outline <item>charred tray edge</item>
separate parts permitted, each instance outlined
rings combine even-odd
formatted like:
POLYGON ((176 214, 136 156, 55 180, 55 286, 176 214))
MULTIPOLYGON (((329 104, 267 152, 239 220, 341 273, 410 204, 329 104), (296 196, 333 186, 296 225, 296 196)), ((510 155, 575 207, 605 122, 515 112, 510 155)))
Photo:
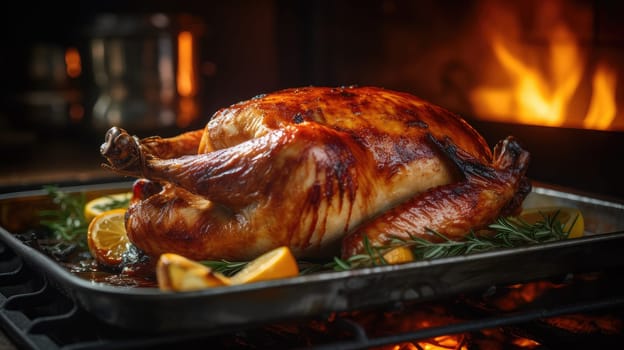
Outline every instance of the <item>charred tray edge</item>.
MULTIPOLYGON (((363 309, 403 301, 430 301, 463 292, 485 290, 491 286, 554 277, 576 272, 592 272, 623 265, 624 232, 619 224, 624 216, 624 203, 579 194, 551 186, 535 185, 533 193, 557 203, 571 203, 591 213, 618 221, 610 233, 593 234, 580 238, 519 248, 505 249, 471 255, 415 262, 402 265, 374 267, 344 272, 328 272, 286 279, 182 293, 165 293, 156 289, 116 287, 85 280, 71 273, 49 257, 23 243, 5 228, 0 227, 0 239, 36 271, 41 272, 53 285, 87 311, 103 321, 122 328, 144 331, 160 331, 217 330, 296 318, 308 318, 326 315, 331 312, 363 309)), ((62 188, 66 192, 126 190, 130 188, 129 182, 62 188)), ((21 200, 43 195, 42 191, 24 192, 0 195, 0 201, 21 200)))

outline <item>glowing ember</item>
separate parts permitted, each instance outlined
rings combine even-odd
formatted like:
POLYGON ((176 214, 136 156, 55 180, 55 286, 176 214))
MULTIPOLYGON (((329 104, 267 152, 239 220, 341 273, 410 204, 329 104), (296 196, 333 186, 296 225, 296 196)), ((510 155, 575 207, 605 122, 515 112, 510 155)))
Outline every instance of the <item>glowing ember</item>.
POLYGON ((446 350, 450 349, 459 350, 466 350, 469 348, 465 343, 463 336, 443 336, 437 337, 427 341, 423 341, 411 343, 405 343, 394 345, 388 348, 394 350, 446 350))
POLYGON ((583 333, 620 334, 624 330, 624 326, 621 319, 608 315, 589 315, 574 314, 570 315, 555 317, 542 320, 546 323, 573 333, 583 333))
MULTIPOLYGON (((502 28, 496 24, 484 27, 485 34, 489 39, 497 66, 490 69, 496 70, 497 83, 478 86, 471 91, 469 97, 475 113, 487 119, 537 125, 578 127, 594 129, 611 129, 617 116, 616 93, 617 79, 616 72, 605 62, 598 61, 594 66, 588 64, 589 53, 581 45, 575 34, 559 15, 559 9, 548 8, 546 3, 540 9, 542 13, 557 13, 548 18, 556 19, 546 32, 545 42, 539 44, 529 43, 517 33, 522 32, 520 23, 509 20, 506 27, 502 28), (583 77, 588 74, 592 75, 591 93, 587 98, 585 115, 579 105, 578 98, 583 82, 583 77)), ((485 2, 486 12, 500 18, 513 18, 506 9, 494 2, 485 2)))
POLYGON ((564 285, 554 283, 547 281, 538 281, 524 284, 520 284, 509 287, 509 292, 502 296, 491 301, 492 304, 500 310, 507 311, 512 311, 517 309, 532 302, 549 290, 562 287, 564 285))
POLYGON ((533 340, 525 338, 517 338, 512 341, 513 345, 523 348, 530 348, 528 349, 534 348, 539 346, 541 345, 537 342, 533 340))
MULTIPOLYGON (((462 326, 476 321, 495 318, 499 316, 516 314, 524 309, 543 309, 562 296, 565 303, 580 296, 570 294, 570 287, 580 287, 580 291, 592 291, 601 280, 595 272, 571 276, 560 283, 544 280, 497 287, 495 293, 479 294, 433 303, 407 303, 388 311, 366 310, 332 313, 324 320, 316 320, 299 324, 290 322, 268 327, 272 340, 274 336, 308 345, 321 344, 338 339, 346 344, 356 338, 359 345, 364 344, 366 339, 373 341, 388 340, 383 338, 404 335, 400 339, 412 339, 368 348, 372 350, 440 350, 453 349, 457 350, 476 349, 492 350, 507 349, 534 349, 549 348, 549 344, 560 345, 564 335, 573 337, 577 335, 597 336, 593 340, 600 342, 613 340, 612 336, 620 336, 624 329, 624 321, 616 309, 597 313, 570 314, 551 317, 534 318, 527 327, 523 324, 503 325, 471 331, 451 333, 436 332, 438 328, 451 325, 462 326), (353 332, 346 324, 357 324, 364 333, 353 332), (432 334, 431 338, 421 338, 421 333, 432 334), (432 336, 441 333, 445 335, 432 336)), ((596 348, 606 348, 597 344, 596 348)))

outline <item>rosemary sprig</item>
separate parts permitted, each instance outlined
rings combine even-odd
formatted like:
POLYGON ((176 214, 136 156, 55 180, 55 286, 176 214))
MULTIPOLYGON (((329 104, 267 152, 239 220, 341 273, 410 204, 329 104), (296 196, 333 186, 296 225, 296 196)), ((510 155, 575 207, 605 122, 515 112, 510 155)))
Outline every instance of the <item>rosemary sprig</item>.
MULTIPOLYGON (((578 217, 574 219, 568 230, 564 231, 564 226, 558 219, 559 211, 549 215, 542 213, 542 219, 534 223, 529 223, 517 217, 501 217, 491 224, 485 232, 470 232, 460 241, 453 240, 441 233, 433 230, 428 231, 439 238, 439 242, 433 242, 413 235, 406 239, 396 237, 386 246, 373 246, 365 235, 363 240, 364 253, 352 256, 347 259, 334 257, 332 261, 325 263, 316 263, 299 261, 300 273, 304 274, 327 270, 343 271, 357 268, 386 265, 383 254, 392 249, 400 247, 409 247, 417 260, 424 260, 483 252, 495 249, 516 247, 558 240, 567 238, 578 217)), ((64 192, 53 186, 43 187, 58 208, 53 210, 43 210, 39 212, 42 225, 50 229, 55 239, 64 244, 75 244, 82 248, 86 248, 86 236, 88 225, 84 216, 84 208, 86 201, 84 193, 72 194, 64 192)), ((235 274, 247 265, 248 261, 237 261, 219 260, 217 261, 200 261, 205 265, 220 273, 230 276, 235 274)), ((113 199, 107 206, 112 208, 127 205, 124 200, 113 199)))
POLYGON ((213 271, 221 273, 227 276, 232 276, 244 268, 248 263, 248 261, 236 262, 226 260, 222 259, 223 260, 210 261, 212 260, 206 261, 200 261, 200 263, 211 268, 213 271))
POLYGON ((574 219, 568 230, 564 232, 564 225, 557 219, 559 210, 551 215, 542 213, 542 219, 531 224, 517 217, 500 217, 492 224, 488 226, 488 230, 477 235, 472 231, 459 241, 453 240, 438 232, 429 229, 429 232, 440 238, 440 242, 434 242, 418 237, 412 236, 408 239, 395 238, 388 246, 372 247, 365 236, 364 244, 367 255, 357 255, 345 260, 335 258, 334 270, 347 270, 359 267, 367 267, 385 264, 382 254, 389 250, 402 246, 411 248, 416 260, 423 260, 463 255, 488 251, 496 249, 517 247, 560 240, 567 238, 578 217, 574 219))
MULTIPOLYGON (((354 255, 345 260, 335 256, 331 262, 323 263, 299 262, 301 274, 306 274, 326 270, 343 271, 366 267, 386 265, 387 263, 383 256, 385 252, 398 247, 407 247, 411 249, 416 260, 424 260, 464 255, 488 251, 496 249, 517 247, 560 240, 567 238, 578 217, 574 219, 568 230, 564 232, 564 226, 558 219, 559 211, 549 215, 542 213, 542 219, 534 223, 529 223, 517 217, 500 217, 484 231, 477 234, 471 230, 461 241, 453 240, 435 230, 429 230, 430 233, 440 238, 440 242, 434 242, 415 236, 411 236, 407 239, 395 238, 386 246, 373 246, 365 235, 363 239, 365 253, 354 255)), ((216 266, 223 271, 238 271, 248 262, 237 262, 233 263, 222 260, 217 262, 202 262, 208 266, 216 266)))
POLYGON ((84 216, 84 207, 86 203, 85 193, 71 194, 60 190, 54 186, 45 186, 44 189, 51 198, 53 203, 57 205, 57 209, 38 211, 41 218, 40 224, 51 230, 53 238, 62 241, 79 245, 82 248, 86 248, 86 234, 88 226, 84 216))
POLYGON ((408 243, 402 242, 393 242, 392 246, 388 246, 380 247, 372 246, 367 236, 363 236, 363 241, 364 249, 366 253, 354 255, 346 259, 342 259, 338 257, 334 257, 333 262, 326 264, 326 267, 335 271, 344 271, 364 267, 379 266, 388 264, 382 254, 389 250, 404 245, 408 245, 408 243))

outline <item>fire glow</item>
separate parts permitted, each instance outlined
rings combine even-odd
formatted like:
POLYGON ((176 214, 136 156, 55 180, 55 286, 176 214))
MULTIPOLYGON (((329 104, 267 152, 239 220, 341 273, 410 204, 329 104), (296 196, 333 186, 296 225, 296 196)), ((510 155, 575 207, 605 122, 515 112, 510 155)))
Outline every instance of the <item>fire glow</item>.
POLYGON ((188 31, 183 31, 178 34, 178 68, 176 77, 177 85, 177 90, 180 97, 178 113, 176 121, 177 126, 183 128, 188 127, 198 114, 198 110, 197 101, 195 97, 197 93, 197 86, 195 66, 195 55, 194 38, 192 33, 188 31))
MULTIPOLYGON (((518 37, 518 33, 522 32, 520 24, 511 20, 506 27, 484 26, 484 30, 492 50, 499 76, 498 83, 480 84, 471 91, 469 97, 475 113, 490 120, 549 126, 562 126, 602 130, 615 129, 615 120, 618 115, 616 99, 617 73, 606 61, 596 57, 590 65, 588 50, 582 46, 575 34, 563 20, 554 20, 552 25, 543 34, 543 42, 537 44, 518 37), (583 84, 591 85, 589 94, 582 94, 583 84), (586 102, 581 109, 577 100, 583 95, 586 102)), ((500 6, 486 2, 488 6, 486 10, 489 14, 509 19, 509 14, 500 6)), ((539 10, 543 12, 557 13, 558 9, 549 9, 544 5, 539 10)))
POLYGON ((69 77, 74 78, 79 77, 82 71, 81 58, 78 49, 73 47, 69 47, 65 52, 65 58, 66 72, 69 77))
POLYGON ((193 44, 193 37, 191 33, 187 31, 184 31, 178 34, 178 61, 177 84, 177 89, 180 96, 186 97, 193 96, 196 92, 194 79, 193 44))

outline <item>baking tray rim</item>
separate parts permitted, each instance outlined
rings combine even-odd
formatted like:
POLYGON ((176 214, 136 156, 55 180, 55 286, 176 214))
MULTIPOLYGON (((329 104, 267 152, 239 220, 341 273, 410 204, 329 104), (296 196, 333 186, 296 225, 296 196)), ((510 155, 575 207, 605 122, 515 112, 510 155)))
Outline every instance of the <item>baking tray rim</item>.
MULTIPOLYGON (((54 264, 41 266, 48 268, 58 277, 65 279, 70 279, 81 288, 98 290, 110 293, 115 293, 145 295, 165 295, 169 297, 186 294, 219 294, 244 290, 258 289, 275 284, 299 284, 303 282, 311 283, 317 281, 335 280, 355 276, 381 274, 397 270, 408 270, 446 264, 463 260, 503 256, 519 251, 527 252, 545 250, 561 247, 580 245, 607 239, 614 235, 624 235, 624 232, 603 233, 569 240, 550 242, 516 248, 501 249, 461 256, 440 258, 429 260, 416 261, 404 264, 380 266, 356 269, 349 271, 325 271, 318 273, 277 280, 259 282, 255 283, 185 292, 181 293, 162 292, 157 288, 145 288, 112 286, 102 282, 92 282, 75 275, 63 267, 55 260, 21 241, 12 233, 0 226, 0 237, 15 250, 31 256, 38 256, 54 264)), ((550 195, 593 204, 606 205, 619 209, 624 210, 624 203, 619 203, 603 199, 560 189, 554 185, 538 184, 533 186, 533 192, 541 194, 550 195)), ((114 182, 108 183, 80 186, 62 187, 62 191, 73 192, 129 188, 133 182, 114 182)), ((44 195, 45 190, 32 190, 5 194, 0 194, 0 200, 15 198, 44 195)))
POLYGON ((348 271, 326 271, 283 279, 222 287, 210 288, 194 291, 176 292, 162 291, 157 288, 147 287, 133 287, 115 286, 100 282, 89 281, 74 274, 64 268, 55 260, 22 242, 4 228, 0 227, 0 238, 22 257, 26 262, 42 268, 54 277, 68 282, 85 289, 114 294, 145 296, 152 295, 167 298, 186 297, 190 295, 216 295, 261 289, 274 285, 295 285, 343 279, 358 276, 368 276, 381 275, 391 272, 407 270, 413 270, 456 263, 467 260, 475 260, 488 259, 512 255, 522 252, 527 253, 577 246, 582 246, 596 242, 610 241, 624 236, 624 231, 613 232, 566 240, 550 242, 515 248, 502 248, 497 250, 452 257, 446 257, 394 265, 389 265, 361 268, 348 271))

